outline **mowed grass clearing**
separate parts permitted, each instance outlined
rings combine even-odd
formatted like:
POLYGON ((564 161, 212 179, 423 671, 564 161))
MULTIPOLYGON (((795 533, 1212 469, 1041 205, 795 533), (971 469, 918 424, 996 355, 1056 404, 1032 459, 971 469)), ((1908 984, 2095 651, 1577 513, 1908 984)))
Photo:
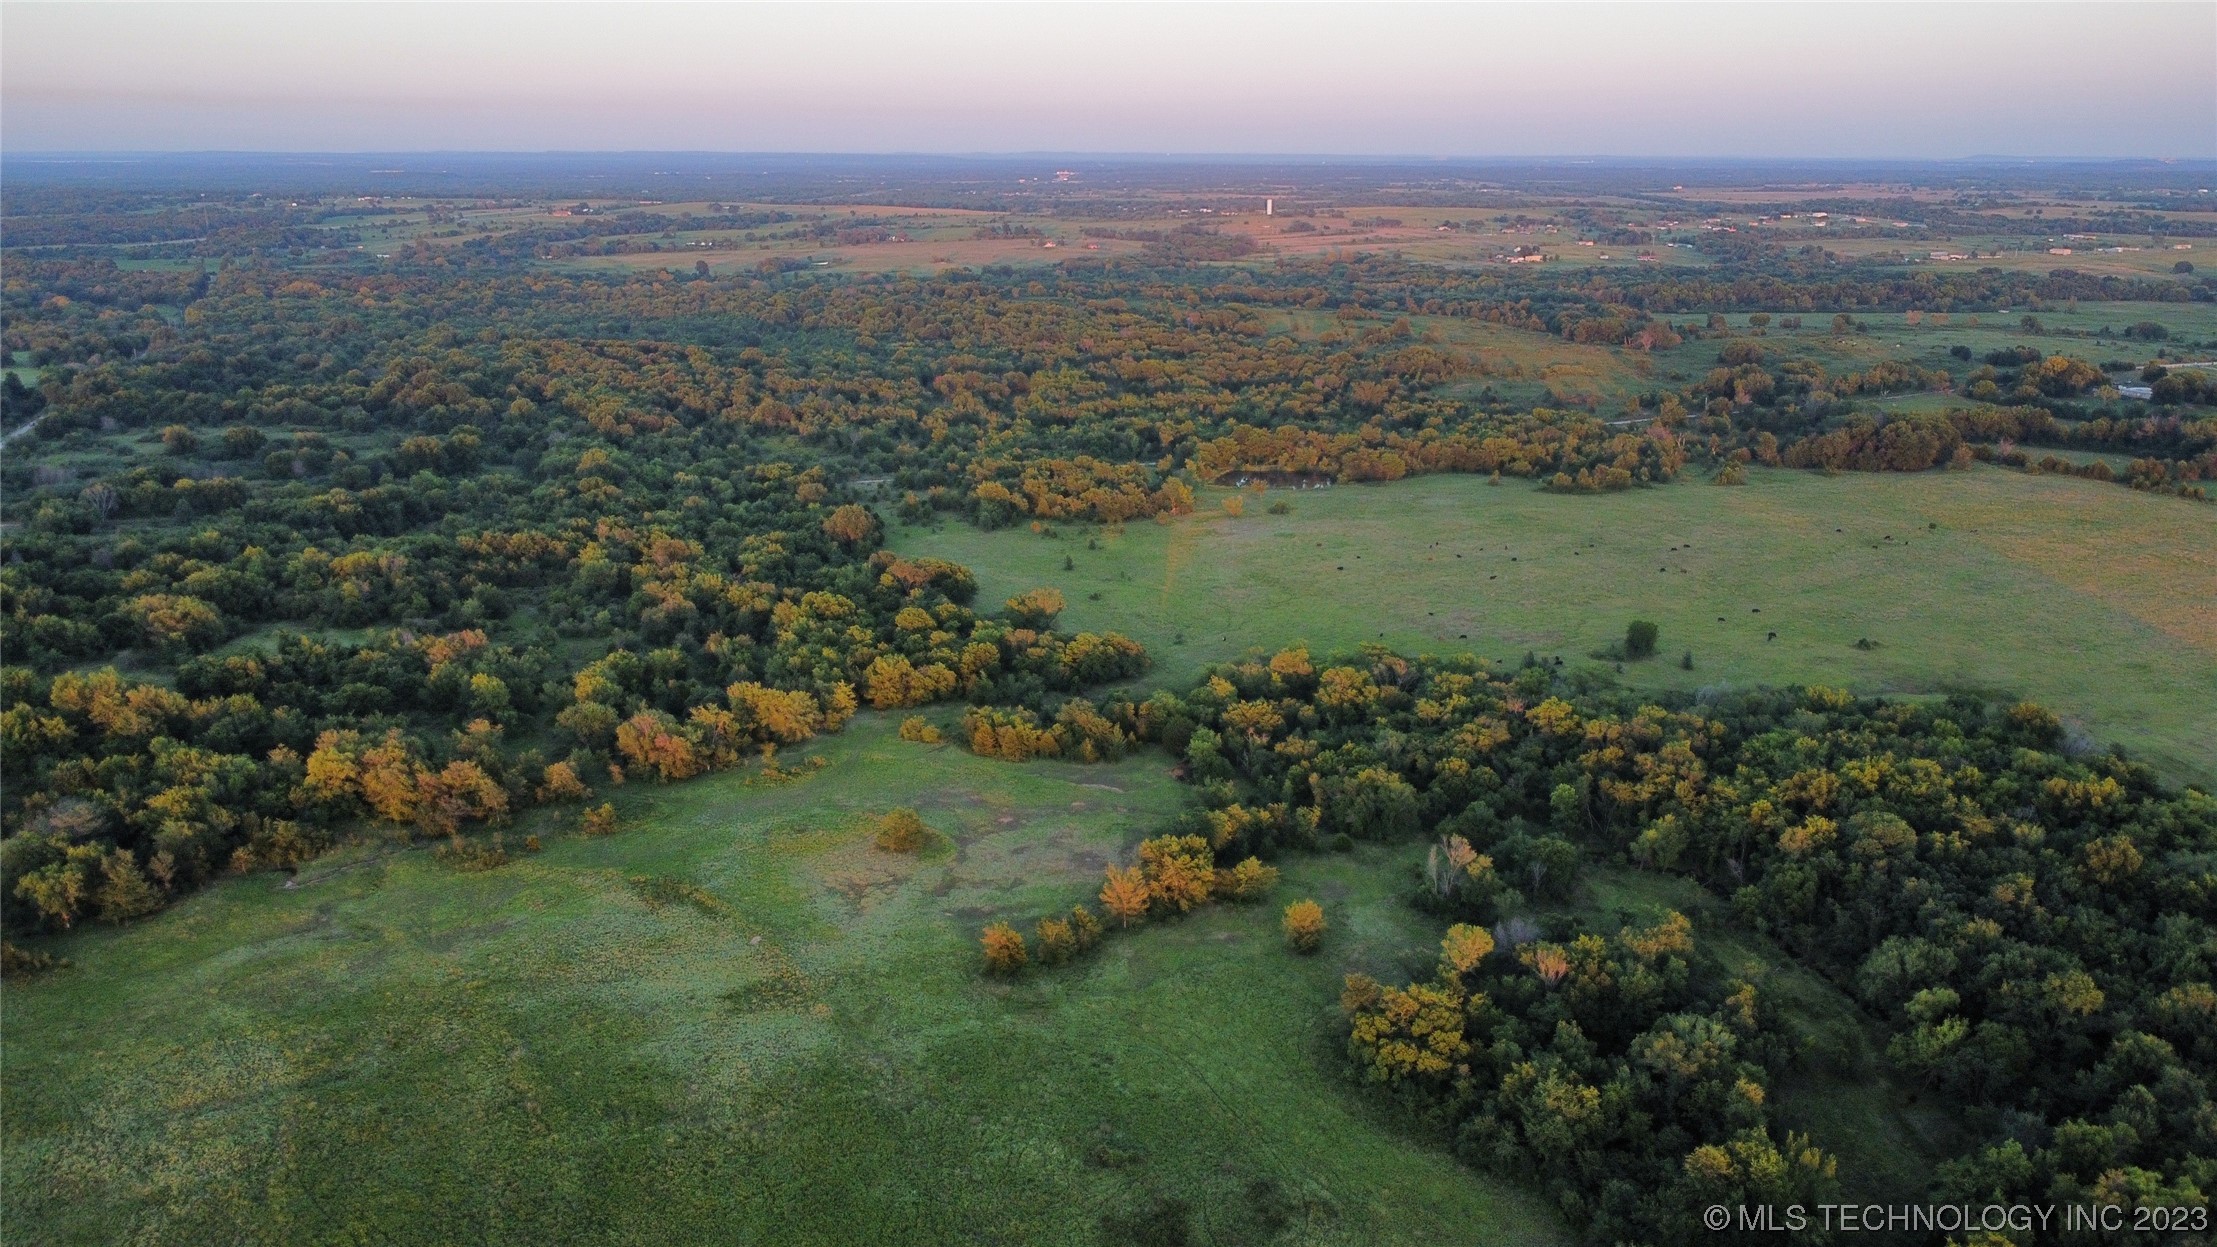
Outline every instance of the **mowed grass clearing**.
POLYGON ((1022 923, 1092 896, 1100 870, 1187 798, 1156 752, 1114 766, 1012 765, 897 740, 887 720, 869 715, 811 750, 827 767, 781 787, 731 774, 677 786, 617 789, 625 829, 596 840, 542 826, 548 848, 488 873, 458 874, 420 850, 349 848, 308 865, 293 889, 271 874, 223 883, 138 926, 83 931, 53 948, 73 964, 6 991, 5 1218, 12 1243, 1099 1243, 1101 1215, 1163 1194, 1190 1202, 1198 1242, 1336 1243, 1561 1242, 1549 1209, 1518 1189, 1461 1168, 1377 1095, 1344 1079, 1336 1016, 1338 978, 1350 969, 1405 977, 1430 962, 1437 931, 1398 899, 1414 846, 1292 861, 1276 904, 1218 909, 1109 940, 1096 960, 1003 986, 978 974, 977 930, 998 916, 1022 923), (1277 934, 1277 904, 1307 894, 1323 900, 1334 928, 1320 957, 1291 956, 1277 934), (915 859, 876 852, 868 818, 896 804, 916 805, 941 837, 915 859))
POLYGON ((1604 496, 1554 495, 1520 482, 1447 475, 1379 485, 1247 494, 1243 517, 1216 510, 1229 491, 1204 491, 1198 515, 1104 531, 1064 525, 1053 539, 1015 528, 986 533, 958 523, 894 533, 897 549, 959 560, 976 570, 984 603, 1044 584, 1064 591, 1066 628, 1123 631, 1146 645, 1158 664, 1146 682, 1182 688, 1210 661, 1302 642, 1321 653, 1375 641, 1413 652, 1478 654, 1512 662, 1529 650, 1579 663, 1641 617, 1661 624, 1660 655, 1625 667, 1624 679, 1638 689, 1822 682, 1869 693, 1923 694, 1963 686, 2009 691, 2045 702, 2102 743, 2117 741, 2173 778, 2209 784, 2217 774, 2217 508, 2083 480, 1983 467, 1962 473, 1838 475, 1759 470, 1740 488, 1689 482, 1604 496))

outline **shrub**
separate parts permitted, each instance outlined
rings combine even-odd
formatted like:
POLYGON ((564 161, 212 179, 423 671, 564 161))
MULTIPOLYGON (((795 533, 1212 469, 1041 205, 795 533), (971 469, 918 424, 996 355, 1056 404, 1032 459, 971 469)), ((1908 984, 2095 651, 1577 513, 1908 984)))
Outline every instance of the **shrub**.
POLYGON ((1103 928, 1098 918, 1088 908, 1081 904, 1073 907, 1070 918, 1070 925, 1077 951, 1081 953, 1089 951, 1098 944, 1103 934, 1103 928))
POLYGON ((544 767, 541 784, 536 793, 537 799, 543 803, 572 800, 583 800, 591 794, 568 761, 559 761, 544 767))
POLYGON ((1283 914, 1282 929, 1289 945, 1294 951, 1305 954, 1312 953, 1319 947, 1327 924, 1323 910, 1317 902, 1305 899, 1288 905, 1283 914))
POLYGON ((1056 965, 1069 960, 1076 952, 1075 934, 1069 921, 1055 918, 1043 918, 1036 924, 1036 932, 1040 947, 1040 959, 1043 964, 1056 965))
POLYGON ((1627 657, 1637 659, 1654 655, 1660 627, 1651 621, 1635 620, 1628 625, 1625 640, 1625 650, 1627 657))
POLYGON ((1034 589, 1008 599, 1004 605, 1011 619, 1020 627, 1043 629, 1049 627, 1066 605, 1065 597, 1053 587, 1034 589))
POLYGON ((589 836, 602 836, 613 834, 617 829, 616 813, 611 803, 603 803, 602 805, 584 810, 581 819, 581 832, 589 836))
POLYGON ((898 853, 911 853, 919 851, 925 840, 928 830, 917 811, 911 808, 901 807, 890 811, 879 820, 879 828, 875 839, 876 847, 882 851, 898 853))
POLYGON ((913 715, 905 718, 900 725, 899 734, 900 739, 918 743, 935 744, 943 740, 940 730, 921 715, 913 715))
POLYGON ((22 949, 11 943, 0 941, 0 978, 14 978, 41 973, 51 968, 54 963, 52 956, 39 951, 22 949))
POLYGON ((1023 935, 1005 922, 997 922, 985 928, 981 936, 987 968, 990 973, 1006 976, 1020 972, 1028 962, 1028 952, 1023 935))
POLYGON ((450 836, 447 842, 433 850, 434 858, 458 871, 469 873, 489 871, 506 864, 508 857, 500 834, 496 832, 489 844, 467 839, 457 833, 450 836))
POLYGON ((1280 877, 1280 871, 1251 856, 1228 870, 1218 872, 1217 889, 1218 893, 1235 902, 1247 902, 1261 899, 1276 885, 1280 877))

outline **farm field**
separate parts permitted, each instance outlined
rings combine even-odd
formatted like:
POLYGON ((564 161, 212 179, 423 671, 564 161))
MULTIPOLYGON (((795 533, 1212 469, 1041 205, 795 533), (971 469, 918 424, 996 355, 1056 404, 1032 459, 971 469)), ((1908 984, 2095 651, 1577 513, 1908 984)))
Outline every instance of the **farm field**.
POLYGON ((928 272, 988 265, 1046 265, 1059 263, 1074 254, 1111 255, 1138 253, 1142 244, 1122 240, 1066 241, 1027 237, 981 239, 959 236, 940 240, 929 239, 832 246, 765 244, 753 247, 720 247, 579 258, 558 263, 582 270, 645 270, 706 261, 713 272, 752 268, 765 260, 796 259, 830 271, 847 273, 928 272))
POLYGON ((1148 681, 1180 687, 1209 661, 1300 642, 1324 652, 1372 641, 1416 652, 1473 652, 1513 663, 1528 649, 1579 663, 1641 617, 1662 625, 1659 657, 1626 669, 1632 686, 1668 688, 1821 681, 1864 692, 1929 693, 1958 685, 2010 690, 2049 704, 2099 742, 2116 742, 2178 780, 2217 777, 2217 511, 2088 481, 1981 467, 1965 474, 1822 475, 1758 470, 1744 488, 1691 483, 1597 497, 1560 495, 1463 476, 1249 496, 1237 519, 1214 509, 1227 490, 1205 495, 1198 515, 1104 532, 1067 527, 1053 540, 1017 528, 989 533, 958 525, 897 533, 899 549, 963 561, 977 570, 983 601, 1050 584, 1069 598, 1065 627, 1121 630, 1143 642, 1158 662, 1148 681))
MULTIPOLYGON (((1887 360, 1901 360, 1926 369, 1963 369, 1951 348, 1968 348, 1975 362, 1991 352, 2019 347, 2137 365, 2157 359, 2217 355, 2217 310, 2201 305, 2090 304, 2038 313, 2039 329, 2027 329, 2020 315, 1919 316, 1914 324, 1902 313, 1866 313, 1855 318, 1867 331, 1832 333, 1829 314, 1773 313, 1759 326, 1744 313, 1724 316, 1725 328, 1763 348, 1767 357, 1813 359, 1834 375, 1863 371, 1887 360), (2159 325, 2170 337, 2158 343, 2121 337, 2124 328, 2143 323, 2159 325), (1797 314, 1803 326, 1791 329, 1778 322, 1797 314)), ((1554 335, 1473 319, 1420 315, 1407 318, 1424 341, 1466 362, 1475 375, 1447 384, 1445 394, 1469 398, 1490 390, 1497 399, 1563 407, 1611 408, 1663 381, 1695 380, 1717 365, 1719 342, 1692 338, 1675 347, 1644 351, 1628 347, 1569 343, 1554 335)), ((1312 342, 1343 325, 1326 312, 1273 312, 1263 320, 1269 331, 1312 342)), ((1862 403, 1892 411, 1948 409, 1979 405, 1955 393, 1922 393, 1860 398, 1862 403)), ((1368 331, 1390 322, 1358 319, 1353 327, 1368 331)))
POLYGON ((977 928, 1090 900, 1102 868, 1186 799, 1155 751, 1116 766, 1012 765, 894 739, 889 720, 868 716, 811 749, 825 769, 783 786, 748 786, 737 772, 673 788, 626 787, 616 836, 582 840, 546 812, 507 833, 547 832, 547 850, 486 874, 458 874, 421 850, 354 848, 312 862, 291 889, 269 874, 219 885, 145 924, 79 933, 54 945, 72 966, 10 990, 3 1031, 10 1058, 6 1216, 18 1243, 297 1242, 1098 1242, 1102 1214, 1181 1197, 1213 1241, 1245 1241, 1282 1222, 1284 1243, 1561 1242, 1552 1214, 1531 1196, 1465 1169, 1341 1072, 1335 998, 1343 971, 1397 972, 1428 957, 1437 932, 1397 896, 1407 845, 1292 861, 1278 897, 1318 896, 1336 932, 1313 960, 1285 952, 1272 905, 1218 908, 1110 941, 1096 959, 1005 987, 977 974, 977 928), (868 817, 905 802, 943 834, 916 860, 872 850, 868 817))

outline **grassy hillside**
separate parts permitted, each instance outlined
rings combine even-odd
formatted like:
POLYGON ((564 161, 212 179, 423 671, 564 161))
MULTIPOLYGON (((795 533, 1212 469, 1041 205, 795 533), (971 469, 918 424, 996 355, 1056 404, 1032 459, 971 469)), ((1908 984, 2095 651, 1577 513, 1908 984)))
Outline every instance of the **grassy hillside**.
POLYGON ((1556 1242, 1553 1216, 1524 1194, 1466 1170, 1340 1072, 1334 994, 1345 970, 1400 973, 1428 961, 1435 932, 1395 896, 1402 874, 1381 850, 1294 863, 1280 896, 1317 895, 1336 928, 1323 957, 1299 960, 1282 949, 1274 907, 1217 910, 1111 944, 1084 968, 998 986, 976 973, 976 930, 999 914, 1024 919, 1090 895, 1101 866, 1184 798, 1158 754, 1113 767, 1013 766, 902 742, 868 716, 817 749, 829 766, 791 785, 750 787, 735 773, 674 787, 621 789, 627 829, 599 841, 549 833, 546 851, 485 874, 458 874, 421 851, 349 850, 310 864, 292 889, 271 874, 225 883, 142 925, 82 932, 56 945, 71 967, 7 989, 6 1219, 11 1243, 476 1242, 1097 1243, 1101 1214, 1163 1195, 1188 1200, 1201 1241, 1319 1243, 1556 1242), (916 804, 943 837, 917 860, 874 852, 867 817, 897 803, 916 804))
POLYGON ((1250 495, 1237 519, 1214 510, 1223 492, 1205 495, 1202 515, 1099 534, 1071 527, 1048 540, 1020 528, 987 533, 956 524, 895 534, 898 548, 960 560, 977 570, 984 601, 1039 585, 1059 586, 1070 600, 1065 627, 1121 629, 1146 644, 1160 665, 1151 679, 1177 686, 1210 660, 1299 641, 1327 650, 1373 640, 1416 651, 1519 657, 1527 648, 1577 661, 1618 637, 1635 616, 1661 624, 1660 657, 1628 666, 1625 679, 1639 688, 1826 681, 1866 692, 1922 693, 1961 684, 2013 690, 2048 703, 2100 742, 2116 741, 2179 780, 2217 778, 2217 509, 2082 480, 1986 469, 1912 476, 1756 472, 1746 487, 1687 485, 1597 497, 1544 494, 1523 483, 1445 476, 1381 485, 1250 495))

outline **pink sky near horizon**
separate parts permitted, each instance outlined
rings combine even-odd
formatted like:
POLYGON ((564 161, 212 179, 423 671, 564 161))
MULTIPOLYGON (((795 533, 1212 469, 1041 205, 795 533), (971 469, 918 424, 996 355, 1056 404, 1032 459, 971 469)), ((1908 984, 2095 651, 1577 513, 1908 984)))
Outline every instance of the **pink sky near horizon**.
POLYGON ((1826 157, 2083 156, 2217 158, 2217 3, 1975 4, 1143 5, 328 4, 324 5, 9 3, 0 9, 0 146, 12 151, 714 150, 852 152, 1079 152, 1826 157))

